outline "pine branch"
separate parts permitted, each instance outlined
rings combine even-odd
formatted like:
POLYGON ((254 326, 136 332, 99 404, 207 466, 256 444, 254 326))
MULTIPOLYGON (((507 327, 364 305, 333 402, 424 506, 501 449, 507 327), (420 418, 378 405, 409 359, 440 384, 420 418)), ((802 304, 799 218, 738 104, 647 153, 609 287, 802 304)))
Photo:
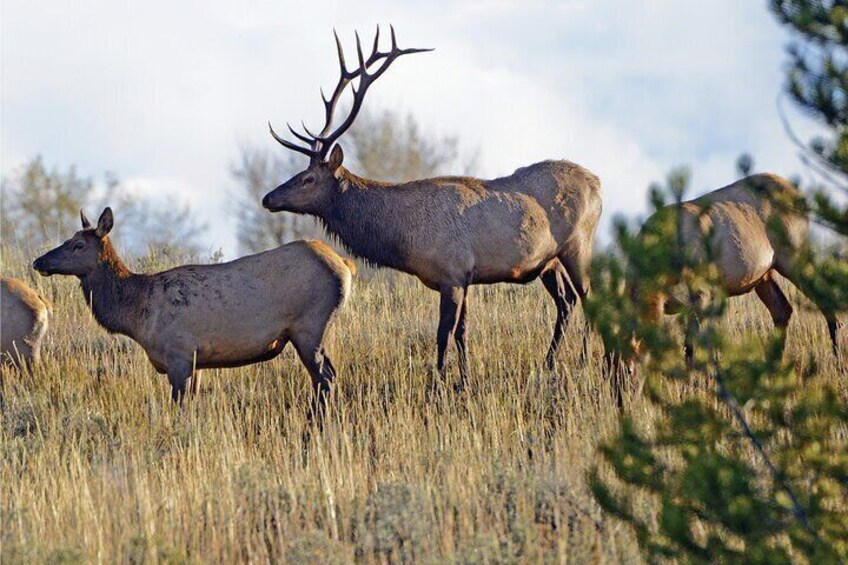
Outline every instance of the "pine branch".
POLYGON ((717 356, 714 351, 712 362, 714 370, 709 373, 717 385, 717 395, 733 414, 743 433, 761 457, 769 471, 773 480, 788 496, 792 505, 792 514, 805 530, 812 535, 817 542, 821 542, 821 538, 809 522, 806 512, 791 486, 785 480, 781 471, 774 465, 761 442, 752 431, 742 410, 735 398, 726 386, 720 368, 717 356))

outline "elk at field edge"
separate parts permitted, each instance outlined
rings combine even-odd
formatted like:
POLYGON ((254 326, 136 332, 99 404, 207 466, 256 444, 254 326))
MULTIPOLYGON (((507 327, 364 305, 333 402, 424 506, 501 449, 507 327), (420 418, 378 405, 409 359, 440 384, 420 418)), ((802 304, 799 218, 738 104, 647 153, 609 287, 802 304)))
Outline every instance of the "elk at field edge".
MULTIPOLYGON (((825 318, 833 352, 839 361, 837 307, 820 302, 805 286, 801 272, 807 264, 805 259, 809 250, 809 217, 800 191, 787 180, 772 174, 759 174, 745 178, 692 200, 660 209, 646 221, 639 236, 663 237, 661 225, 669 220, 680 221, 679 233, 683 244, 696 260, 706 260, 705 251, 707 242, 712 250, 722 292, 729 296, 743 295, 753 290, 769 311, 775 326, 783 338, 794 309, 776 281, 780 274, 813 301, 825 318)), ((633 298, 639 302, 644 318, 651 322, 658 322, 662 314, 675 314, 684 309, 688 300, 707 301, 709 289, 694 290, 676 289, 681 281, 670 272, 666 278, 667 288, 641 291, 637 273, 631 283, 633 298)), ((685 347, 687 359, 691 361, 693 350, 691 336, 687 336, 685 347)))
POLYGON ((246 256, 227 263, 206 265, 186 265, 155 274, 131 273, 118 256, 108 237, 113 225, 113 212, 107 207, 94 228, 81 212, 82 228, 63 244, 35 260, 33 268, 43 275, 61 274, 78 276, 86 300, 96 320, 110 332, 129 336, 142 346, 155 370, 168 376, 174 401, 182 401, 190 378, 192 393, 197 391, 200 369, 241 366, 274 359, 290 341, 312 378, 314 393, 311 414, 323 410, 336 372, 324 346, 325 332, 350 292, 353 263, 339 256, 326 245, 316 241, 298 241, 258 254, 246 256))
POLYGON ((601 211, 601 187, 597 176, 570 161, 546 161, 518 169, 510 176, 490 180, 462 177, 441 177, 398 184, 360 178, 343 167, 343 151, 336 142, 354 122, 368 89, 399 56, 422 52, 430 49, 399 49, 393 28, 390 51, 379 51, 379 27, 367 60, 356 35, 358 69, 348 70, 341 45, 336 35, 341 76, 329 100, 323 95, 326 124, 319 133, 289 131, 306 146, 280 138, 271 128, 271 134, 282 146, 310 157, 309 167, 263 197, 263 206, 273 212, 282 211, 313 215, 355 255, 374 265, 396 269, 416 276, 423 284, 441 294, 437 345, 437 370, 444 374, 446 350, 453 335, 457 347, 461 384, 468 378, 467 345, 468 295, 470 285, 505 282, 526 283, 539 277, 556 303, 557 316, 545 363, 553 369, 566 321, 578 298, 584 298, 589 291, 588 270, 594 237, 601 211), (349 115, 333 130, 333 118, 340 96, 352 82, 353 100, 349 115))
POLYGON ((40 360, 41 343, 47 331, 52 305, 20 279, 1 277, 0 282, 0 333, 0 362, 10 362, 17 366, 31 367, 40 360))

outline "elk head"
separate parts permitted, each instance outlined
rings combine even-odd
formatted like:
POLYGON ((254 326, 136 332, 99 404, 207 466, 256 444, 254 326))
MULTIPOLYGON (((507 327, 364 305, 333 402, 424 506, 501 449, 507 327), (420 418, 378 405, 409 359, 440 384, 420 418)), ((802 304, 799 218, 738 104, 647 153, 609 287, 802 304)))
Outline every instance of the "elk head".
POLYGON ((359 67, 353 70, 347 68, 342 46, 334 30, 340 68, 340 77, 329 100, 321 90, 325 111, 325 125, 317 135, 312 133, 303 125, 304 134, 298 132, 287 123, 288 128, 292 135, 307 146, 299 145, 280 137, 269 124, 270 133, 276 141, 286 148, 308 156, 310 160, 308 168, 267 194, 262 201, 263 206, 272 212, 285 211, 317 215, 327 204, 338 187, 338 176, 343 160, 343 153, 340 146, 334 144, 351 126, 360 110, 368 89, 388 68, 399 56, 433 50, 417 48, 399 49, 394 30, 391 26, 391 48, 387 53, 379 50, 379 27, 377 27, 371 54, 365 59, 358 32, 355 37, 359 67), (357 79, 359 83, 351 86, 353 101, 349 115, 336 129, 332 129, 336 107, 347 86, 357 79))
POLYGON ((97 269, 104 254, 104 249, 108 242, 107 236, 113 226, 113 216, 111 208, 106 207, 100 217, 96 227, 93 227, 83 212, 80 211, 82 229, 61 245, 36 259, 33 264, 33 268, 44 276, 49 276, 54 274, 84 277, 92 273, 97 269))

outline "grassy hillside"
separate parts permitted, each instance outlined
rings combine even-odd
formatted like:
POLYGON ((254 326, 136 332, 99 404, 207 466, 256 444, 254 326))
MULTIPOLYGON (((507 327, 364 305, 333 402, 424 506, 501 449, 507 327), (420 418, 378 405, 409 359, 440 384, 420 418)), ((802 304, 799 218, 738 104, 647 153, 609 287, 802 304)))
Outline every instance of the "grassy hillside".
MULTIPOLYGON (((24 376, 3 369, 0 385, 0 542, 1 563, 28 562, 262 562, 273 560, 297 563, 395 562, 454 563, 548 562, 556 563, 633 562, 639 559, 634 537, 624 526, 604 518, 586 488, 584 472, 595 459, 594 445, 615 430, 617 414, 602 376, 599 340, 593 337, 588 361, 580 360, 582 315, 579 310, 567 333, 555 375, 541 368, 554 318, 553 304, 539 284, 474 288, 471 298, 470 356, 473 382, 465 394, 429 392, 434 373, 438 296, 408 277, 380 275, 356 283, 353 295, 331 332, 328 348, 339 373, 330 421, 321 436, 304 437, 310 380, 291 349, 272 362, 240 369, 205 371, 201 393, 180 411, 171 405, 166 377, 155 374, 140 347, 128 339, 108 335, 91 319, 76 281, 69 277, 41 278, 29 270, 31 258, 2 248, 2 273, 23 278, 54 302, 55 311, 41 366, 24 376)), ((831 358, 824 323, 795 292, 788 292, 797 313, 790 326, 789 352, 813 349, 826 374, 846 390, 831 358)), ((732 301, 726 324, 731 335, 769 332, 772 321, 754 296, 732 301)), ((627 408, 648 423, 653 408, 635 397, 627 408)), ((646 501, 643 512, 656 510, 646 501)))

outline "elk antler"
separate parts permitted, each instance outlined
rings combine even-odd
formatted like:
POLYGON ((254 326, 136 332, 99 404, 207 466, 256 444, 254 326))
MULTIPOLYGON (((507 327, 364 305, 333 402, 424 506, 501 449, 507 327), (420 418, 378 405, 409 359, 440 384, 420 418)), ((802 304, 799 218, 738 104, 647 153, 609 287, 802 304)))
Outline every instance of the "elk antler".
POLYGON ((359 67, 353 70, 347 70, 343 49, 337 34, 334 30, 340 68, 340 77, 330 98, 327 99, 322 89, 321 94, 325 109, 325 124, 319 134, 313 134, 302 124, 306 135, 298 133, 291 125, 287 124, 288 129, 297 139, 308 144, 307 148, 279 137, 269 123, 270 132, 276 141, 287 148, 309 156, 312 162, 322 161, 335 141, 349 129, 361 108, 367 90, 388 68, 397 58, 403 55, 430 51, 434 49, 417 48, 399 49, 394 30, 391 25, 391 49, 387 52, 380 52, 379 47, 380 30, 378 25, 371 52, 366 61, 363 53, 358 33, 355 34, 359 67), (358 84, 351 87, 354 99, 350 114, 338 128, 332 131, 334 116, 337 104, 349 83, 358 78, 358 84), (370 67, 382 60, 382 64, 373 72, 368 72, 370 67))

